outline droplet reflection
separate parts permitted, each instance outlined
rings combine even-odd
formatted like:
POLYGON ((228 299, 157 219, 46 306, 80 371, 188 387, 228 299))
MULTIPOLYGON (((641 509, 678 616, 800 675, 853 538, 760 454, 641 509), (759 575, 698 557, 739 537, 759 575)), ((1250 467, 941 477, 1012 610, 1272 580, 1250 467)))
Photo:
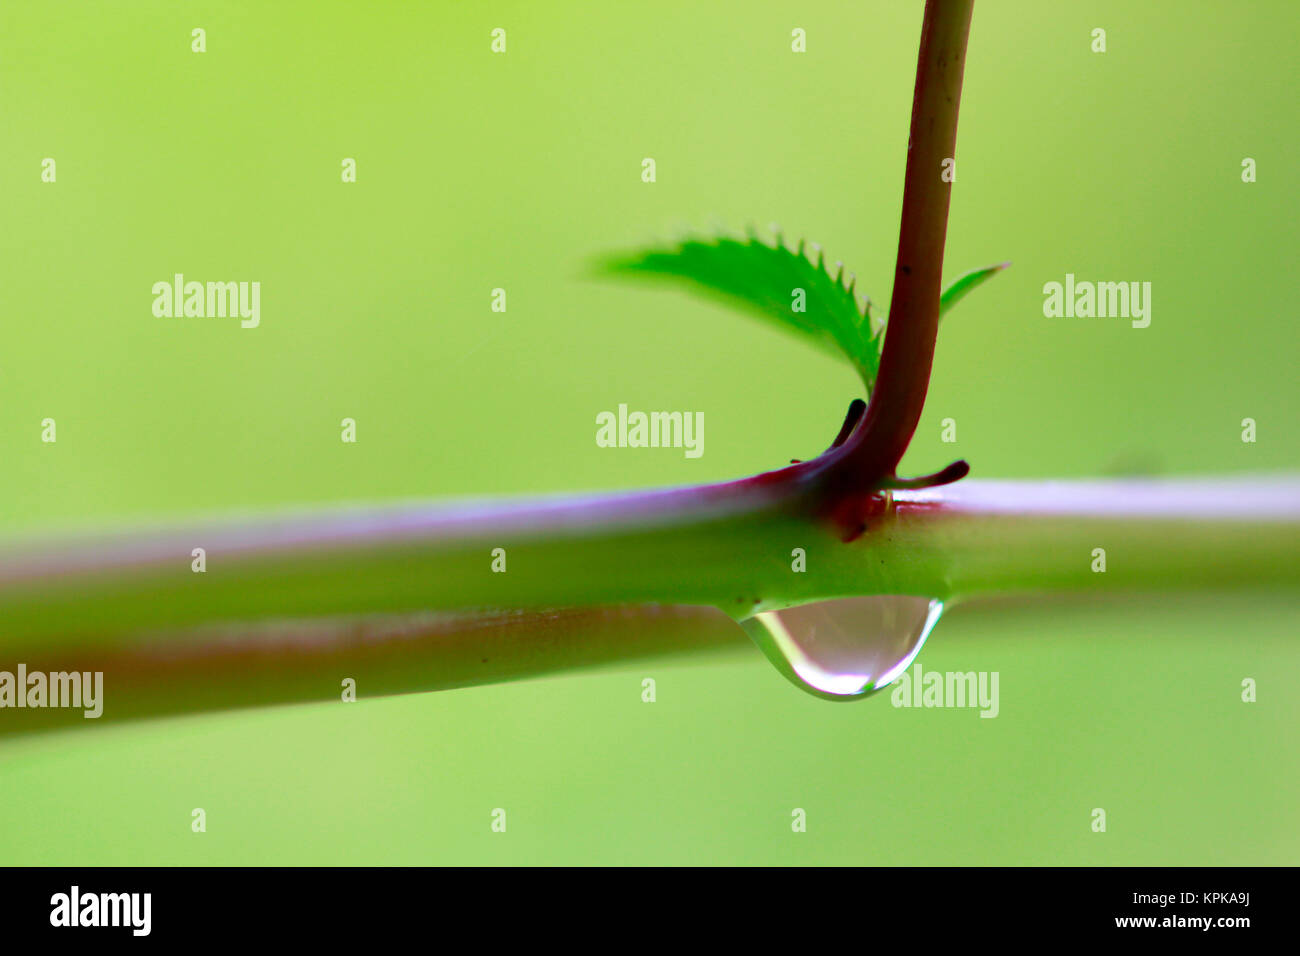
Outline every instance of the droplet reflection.
POLYGON ((775 666, 799 687, 819 697, 840 700, 863 698, 891 683, 910 666, 943 612, 942 600, 906 595, 875 595, 826 600, 754 615, 741 624, 775 666))

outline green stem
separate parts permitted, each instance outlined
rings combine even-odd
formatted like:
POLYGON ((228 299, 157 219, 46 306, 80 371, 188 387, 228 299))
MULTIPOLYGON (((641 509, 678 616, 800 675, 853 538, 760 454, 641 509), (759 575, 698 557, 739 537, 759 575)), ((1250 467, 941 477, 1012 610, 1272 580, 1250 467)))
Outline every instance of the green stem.
POLYGON ((1300 478, 1209 482, 967 482, 942 489, 899 493, 860 541, 846 545, 826 523, 783 506, 751 482, 649 493, 466 508, 394 507, 369 511, 337 510, 237 524, 208 522, 171 530, 10 546, 0 554, 0 670, 103 671, 105 718, 85 721, 77 711, 0 710, 0 734, 63 725, 83 728, 132 717, 339 698, 342 679, 352 677, 361 696, 452 688, 738 645, 742 634, 716 607, 735 618, 804 601, 860 594, 907 593, 955 600, 992 594, 1066 590, 1097 595, 1150 591, 1300 588, 1300 478), (192 548, 206 547, 207 571, 191 571, 192 548), (505 549, 506 572, 492 571, 493 548, 505 549), (804 548, 807 571, 794 572, 793 549, 804 548), (1105 551, 1105 571, 1098 571, 1097 548, 1105 551))
POLYGON ((244 522, 208 521, 170 529, 13 544, 0 552, 0 649, 134 641, 129 635, 209 624, 336 616, 663 603, 717 606, 734 617, 810 600, 849 594, 913 593, 950 599, 979 593, 1071 588, 1242 586, 1295 581, 1300 543, 1293 539, 1300 506, 1300 482, 1279 480, 1217 482, 966 482, 941 490, 901 492, 871 520, 870 534, 846 546, 832 528, 748 482, 630 494, 460 507, 417 505, 325 510, 244 522), (1090 551, 1099 546, 1111 553, 1106 575, 1090 572, 1090 551), (807 572, 793 573, 791 552, 800 547, 807 554, 807 572), (206 571, 194 573, 191 552, 204 548, 206 571))

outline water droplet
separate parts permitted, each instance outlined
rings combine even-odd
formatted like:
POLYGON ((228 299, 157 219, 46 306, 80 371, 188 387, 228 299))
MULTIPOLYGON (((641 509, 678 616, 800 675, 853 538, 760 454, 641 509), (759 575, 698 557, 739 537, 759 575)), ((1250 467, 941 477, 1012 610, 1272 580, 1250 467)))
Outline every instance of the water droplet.
POLYGON ((944 606, 941 600, 905 595, 874 595, 826 600, 757 614, 740 623, 767 656, 794 684, 819 697, 840 700, 864 698, 890 684, 910 666, 941 615, 944 606))

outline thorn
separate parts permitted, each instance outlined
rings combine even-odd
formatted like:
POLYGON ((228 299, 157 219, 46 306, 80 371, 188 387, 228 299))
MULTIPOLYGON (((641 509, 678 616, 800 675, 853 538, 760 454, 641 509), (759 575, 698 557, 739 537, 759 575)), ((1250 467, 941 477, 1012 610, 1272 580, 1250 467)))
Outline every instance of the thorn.
POLYGON ((802 257, 804 255, 805 245, 805 238, 800 238, 798 245, 797 254, 802 257))
POLYGON ((855 398, 850 404, 844 421, 835 439, 830 447, 835 449, 845 442, 865 413, 867 406, 861 398, 855 398))
POLYGON ((881 486, 885 488, 904 490, 914 490, 940 486, 950 484, 959 480, 969 474, 971 468, 965 460, 958 460, 940 471, 929 475, 905 479, 894 476, 883 481, 881 486))

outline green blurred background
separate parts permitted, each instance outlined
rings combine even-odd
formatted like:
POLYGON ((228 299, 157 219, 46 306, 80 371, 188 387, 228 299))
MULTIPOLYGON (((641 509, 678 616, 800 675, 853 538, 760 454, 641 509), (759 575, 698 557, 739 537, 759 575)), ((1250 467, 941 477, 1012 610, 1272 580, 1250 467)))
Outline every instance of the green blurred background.
MULTIPOLYGON (((854 372, 768 327, 683 293, 585 278, 592 256, 661 240, 685 226, 768 224, 824 245, 884 307, 889 295, 922 3, 63 3, 10 0, 0 8, 0 318, 0 532, 291 504, 654 486, 730 478, 823 449, 856 391, 854 372), (705 454, 596 448, 593 416, 618 404, 705 412, 705 454), (150 286, 173 275, 262 282, 261 328, 226 320, 153 318, 150 286), (341 418, 357 419, 358 443, 339 442, 341 418), (492 28, 507 29, 508 53, 489 52, 492 28), (507 288, 508 313, 489 311, 492 288, 507 288), (58 420, 58 444, 39 441, 44 417, 58 420), (340 183, 342 158, 357 159, 358 182, 340 183), (641 183, 641 158, 657 159, 658 182, 641 183), (207 53, 190 52, 192 28, 207 30, 207 53), (57 160, 57 183, 41 183, 42 158, 57 160), (807 31, 807 53, 790 52, 792 28, 807 31)), ((957 608, 920 658, 927 670, 999 670, 1002 712, 893 709, 886 698, 835 706, 798 693, 755 651, 464 691, 181 720, 0 746, 0 863, 880 863, 1193 864, 1300 862, 1300 658, 1294 597, 1202 597, 957 608), (508 809, 508 832, 490 832, 492 808, 508 809), (1107 809, 1108 833, 1091 832, 1091 808, 1107 809), (1244 677, 1259 682, 1258 703, 1239 701, 1244 677), (791 833, 791 808, 808 811, 808 832, 791 833), (207 810, 207 833, 190 832, 191 808, 207 810), (640 701, 645 676, 658 680, 658 703, 640 701)), ((946 274, 1009 258, 1016 265, 965 302, 943 328, 926 415, 904 466, 915 474, 964 456, 982 477, 1219 473, 1297 468, 1293 235, 1300 207, 1288 164, 1297 153, 1295 4, 978 2, 966 74, 946 274), (1122 319, 1044 319, 1042 283, 1077 277, 1153 282, 1151 327, 1135 331, 1122 319), (1241 418, 1258 420, 1258 443, 1240 441, 1241 418), (1241 182, 1242 158, 1258 160, 1258 183, 1241 182), (940 420, 952 417, 959 442, 940 443, 940 420), (1108 52, 1090 51, 1092 28, 1106 28, 1108 52)))

